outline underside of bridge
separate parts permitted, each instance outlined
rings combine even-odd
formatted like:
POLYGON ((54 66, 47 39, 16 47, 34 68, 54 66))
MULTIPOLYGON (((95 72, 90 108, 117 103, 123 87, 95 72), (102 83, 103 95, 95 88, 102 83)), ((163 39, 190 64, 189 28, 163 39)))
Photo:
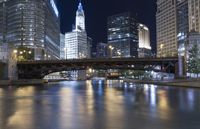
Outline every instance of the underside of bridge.
POLYGON ((175 68, 178 61, 178 59, 176 58, 172 58, 160 59, 156 58, 150 59, 142 59, 128 58, 122 59, 118 58, 120 59, 95 59, 65 60, 42 61, 34 61, 18 62, 17 66, 18 70, 18 78, 21 79, 41 79, 45 76, 51 73, 64 71, 81 70, 85 70, 91 68, 98 70, 101 69, 105 70, 110 69, 117 69, 138 70, 152 70, 156 72, 161 72, 174 73, 176 72, 175 68))

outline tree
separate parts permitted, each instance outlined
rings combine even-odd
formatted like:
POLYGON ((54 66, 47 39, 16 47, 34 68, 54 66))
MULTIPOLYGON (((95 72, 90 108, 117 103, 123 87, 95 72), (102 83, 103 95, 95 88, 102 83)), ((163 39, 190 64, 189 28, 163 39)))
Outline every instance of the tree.
POLYGON ((187 52, 189 52, 188 55, 189 53, 188 57, 189 55, 188 62, 188 72, 190 73, 194 73, 198 75, 200 72, 200 52, 198 44, 196 44, 198 43, 194 44, 190 50, 187 52))

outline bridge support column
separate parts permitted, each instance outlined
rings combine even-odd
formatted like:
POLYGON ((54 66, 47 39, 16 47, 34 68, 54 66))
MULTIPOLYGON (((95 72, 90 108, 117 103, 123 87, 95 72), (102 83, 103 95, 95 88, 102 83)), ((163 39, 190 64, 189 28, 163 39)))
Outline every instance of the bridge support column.
POLYGON ((175 78, 186 78, 186 61, 184 56, 178 56, 178 62, 176 63, 175 70, 175 78))

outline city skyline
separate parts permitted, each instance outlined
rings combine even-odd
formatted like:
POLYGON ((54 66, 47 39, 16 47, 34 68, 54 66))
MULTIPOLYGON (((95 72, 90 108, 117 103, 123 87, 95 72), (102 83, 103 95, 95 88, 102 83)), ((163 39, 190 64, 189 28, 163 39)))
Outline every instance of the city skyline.
MULTIPOLYGON (((94 39, 94 43, 101 42, 106 42, 107 36, 107 29, 106 31, 107 25, 107 18, 112 15, 114 15, 120 13, 129 12, 137 14, 139 22, 144 24, 147 25, 150 30, 151 38, 151 45, 154 52, 156 49, 156 17, 155 19, 156 11, 156 0, 147 1, 143 0, 138 0, 134 1, 128 0, 123 1, 123 3, 120 1, 116 1, 112 0, 108 1, 91 1, 89 2, 82 0, 82 2, 84 5, 85 14, 87 18, 86 19, 86 26, 88 35, 94 39)), ((76 6, 79 1, 77 0, 70 0, 68 1, 58 1, 58 8, 60 12, 61 22, 61 32, 64 33, 68 32, 72 30, 72 25, 75 24, 74 21, 75 14, 76 10, 76 6)))

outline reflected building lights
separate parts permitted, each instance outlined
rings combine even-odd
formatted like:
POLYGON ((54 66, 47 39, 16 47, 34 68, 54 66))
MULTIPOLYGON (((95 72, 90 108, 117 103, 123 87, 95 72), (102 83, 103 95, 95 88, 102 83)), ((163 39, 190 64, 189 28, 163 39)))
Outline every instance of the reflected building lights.
POLYGON ((151 95, 150 100, 151 106, 155 107, 156 105, 156 90, 154 86, 152 85, 151 84, 150 93, 150 97, 151 95))
POLYGON ((194 94, 194 90, 190 89, 187 93, 187 98, 188 102, 187 100, 190 111, 191 110, 195 109, 194 108, 194 99, 195 101, 194 97, 195 98, 194 94))

